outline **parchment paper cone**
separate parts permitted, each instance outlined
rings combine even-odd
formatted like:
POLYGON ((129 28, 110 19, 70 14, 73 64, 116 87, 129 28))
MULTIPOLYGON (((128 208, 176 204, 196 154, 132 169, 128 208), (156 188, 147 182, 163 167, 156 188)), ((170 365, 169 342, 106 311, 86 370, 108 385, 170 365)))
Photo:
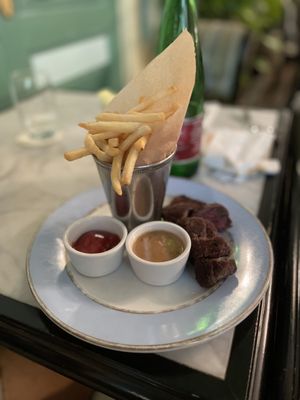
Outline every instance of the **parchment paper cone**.
POLYGON ((177 90, 172 96, 166 97, 156 104, 148 109, 147 112, 154 111, 166 111, 171 109, 172 105, 176 104, 180 106, 178 110, 166 121, 153 124, 153 132, 145 148, 141 153, 138 160, 137 165, 146 165, 154 163, 164 159, 175 149, 193 88, 195 79, 195 55, 194 44, 192 36, 185 30, 161 53, 155 58, 131 81, 116 95, 106 108, 106 111, 115 112, 125 112, 137 105, 141 96, 151 96, 162 90, 172 86, 176 86, 177 90))

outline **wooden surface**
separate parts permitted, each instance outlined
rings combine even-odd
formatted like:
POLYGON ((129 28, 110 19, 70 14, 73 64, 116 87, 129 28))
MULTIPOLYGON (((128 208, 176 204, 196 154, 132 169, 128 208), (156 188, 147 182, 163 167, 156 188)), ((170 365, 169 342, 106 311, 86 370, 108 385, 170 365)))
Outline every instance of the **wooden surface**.
POLYGON ((93 391, 89 388, 31 361, 26 358, 4 348, 0 348, 0 362, 2 393, 2 400, 64 400, 68 399, 77 400, 89 400, 93 391))

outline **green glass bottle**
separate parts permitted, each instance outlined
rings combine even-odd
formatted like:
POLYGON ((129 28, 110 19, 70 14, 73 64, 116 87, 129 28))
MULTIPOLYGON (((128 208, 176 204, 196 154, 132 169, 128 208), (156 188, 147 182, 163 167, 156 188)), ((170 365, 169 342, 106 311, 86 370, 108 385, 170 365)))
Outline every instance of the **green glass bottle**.
POLYGON ((201 138, 204 102, 204 76, 201 50, 198 32, 198 14, 195 0, 166 0, 163 12, 159 38, 159 44, 158 48, 159 52, 163 51, 168 45, 172 43, 175 39, 184 29, 188 30, 194 39, 196 59, 196 72, 195 83, 178 143, 177 150, 173 162, 171 170, 171 174, 176 176, 189 177, 193 176, 197 171, 199 165, 200 155, 199 156, 201 138))

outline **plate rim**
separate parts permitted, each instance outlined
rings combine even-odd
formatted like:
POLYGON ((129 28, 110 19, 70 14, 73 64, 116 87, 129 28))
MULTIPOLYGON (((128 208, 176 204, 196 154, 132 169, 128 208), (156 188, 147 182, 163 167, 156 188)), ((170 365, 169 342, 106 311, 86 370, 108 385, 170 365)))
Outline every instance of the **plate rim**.
MULTIPOLYGON (((89 335, 72 327, 63 321, 53 313, 39 296, 33 283, 30 271, 30 259, 34 242, 46 222, 52 215, 56 211, 77 197, 83 194, 93 193, 98 190, 103 191, 102 187, 97 187, 84 192, 81 192, 67 200, 50 213, 40 226, 35 235, 27 252, 26 261, 26 275, 30 290, 41 309, 48 317, 55 324, 68 333, 88 343, 109 349, 127 352, 146 353, 151 353, 160 352, 185 348, 208 341, 224 332, 228 331, 247 318, 260 302, 265 294, 269 286, 272 274, 274 261, 274 256, 271 241, 264 227, 259 219, 248 209, 232 197, 206 184, 191 181, 181 178, 170 177, 168 182, 176 181, 187 182, 200 187, 204 187, 224 197, 229 199, 249 214, 253 218, 263 234, 268 248, 269 261, 268 270, 265 281, 259 294, 251 304, 241 313, 227 323, 209 332, 192 338, 180 340, 169 343, 143 345, 135 344, 125 344, 113 342, 89 335)), ((168 194, 168 187, 166 194, 168 194)))

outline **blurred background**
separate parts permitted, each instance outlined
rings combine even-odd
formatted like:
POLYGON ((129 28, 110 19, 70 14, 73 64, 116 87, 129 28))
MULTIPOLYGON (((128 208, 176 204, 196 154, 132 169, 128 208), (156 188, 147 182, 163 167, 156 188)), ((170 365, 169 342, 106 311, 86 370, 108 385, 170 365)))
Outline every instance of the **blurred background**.
MULTIPOLYGON (((97 92, 105 87, 117 91, 136 74, 156 55, 156 49, 163 4, 161 0, 0 0, 0 110, 10 106, 9 79, 13 70, 30 66, 34 70, 44 70, 50 78, 53 86, 66 89, 97 92)), ((219 100, 223 102, 253 106, 274 107, 286 107, 293 97, 299 81, 299 39, 300 0, 203 0, 198 2, 199 12, 199 26, 205 73, 205 88, 206 98, 219 100)))

